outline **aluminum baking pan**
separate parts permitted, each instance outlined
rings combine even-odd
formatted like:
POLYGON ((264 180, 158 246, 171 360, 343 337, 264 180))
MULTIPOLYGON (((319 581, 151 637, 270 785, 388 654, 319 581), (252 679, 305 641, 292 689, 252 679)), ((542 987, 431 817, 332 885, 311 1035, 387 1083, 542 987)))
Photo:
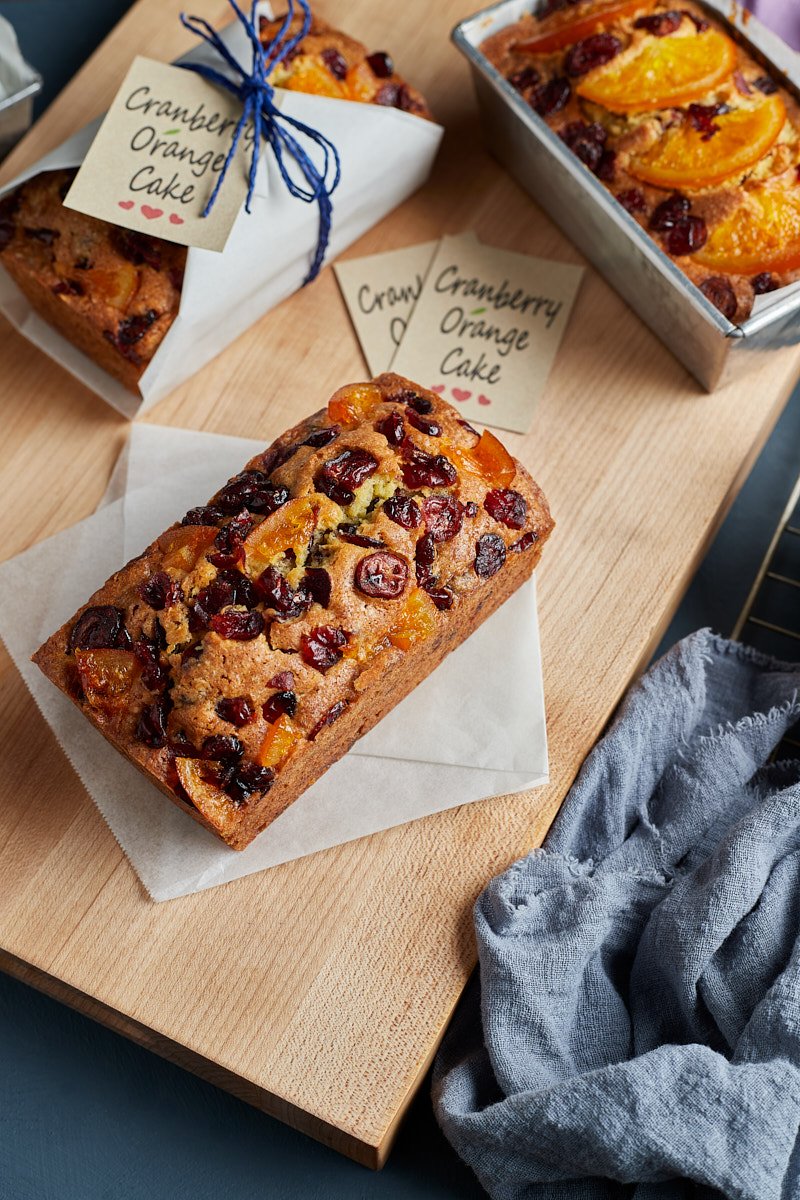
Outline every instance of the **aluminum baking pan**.
POLYGON ((30 67, 30 73, 26 82, 11 94, 0 100, 0 161, 6 155, 32 124, 34 98, 42 88, 42 77, 30 67))
MULTIPOLYGON (((710 391, 759 360, 759 352, 800 342, 800 284, 757 298, 753 313, 740 325, 733 324, 716 309, 580 161, 481 53, 479 46, 490 35, 543 7, 543 0, 503 0, 459 23, 451 33, 455 44, 471 64, 487 145, 534 199, 700 383, 710 391)), ((800 57, 732 0, 698 0, 705 9, 800 101, 800 57)))

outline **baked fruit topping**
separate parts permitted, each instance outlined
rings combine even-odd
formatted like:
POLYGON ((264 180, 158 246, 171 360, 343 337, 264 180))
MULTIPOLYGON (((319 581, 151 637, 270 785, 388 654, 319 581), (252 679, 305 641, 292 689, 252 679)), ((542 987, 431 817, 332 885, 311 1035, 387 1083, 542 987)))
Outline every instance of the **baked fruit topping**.
POLYGON ((601 4, 585 4, 560 10, 549 23, 549 31, 519 43, 519 50, 533 54, 548 54, 572 45, 607 29, 622 17, 632 15, 642 8, 642 0, 608 0, 601 4))
POLYGON ((730 214, 716 225, 703 249, 697 256, 699 262, 713 270, 755 276, 768 272, 780 273, 800 269, 800 187, 793 181, 781 180, 748 190, 730 214))
POLYGON ((442 398, 393 374, 338 390, 326 408, 287 433, 118 573, 37 653, 36 660, 105 735, 164 791, 231 846, 242 848, 531 573, 552 525, 541 491, 491 432, 477 433, 442 398), (405 432, 397 445, 381 431, 399 414, 405 432))

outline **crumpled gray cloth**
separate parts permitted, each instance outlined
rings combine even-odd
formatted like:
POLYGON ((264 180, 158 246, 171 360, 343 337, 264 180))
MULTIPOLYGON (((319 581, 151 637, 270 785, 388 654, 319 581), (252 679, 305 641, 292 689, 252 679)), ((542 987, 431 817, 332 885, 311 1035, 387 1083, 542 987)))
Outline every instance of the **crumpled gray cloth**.
POLYGON ((800 761, 769 766, 770 753, 800 716, 800 668, 771 661, 702 630, 675 646, 630 692, 612 728, 588 758, 545 844, 490 883, 474 909, 480 970, 448 1033, 435 1066, 433 1091, 437 1116, 447 1137, 496 1200, 595 1200, 621 1196, 645 1200, 727 1196, 752 1200, 792 1200, 800 1190, 800 761))

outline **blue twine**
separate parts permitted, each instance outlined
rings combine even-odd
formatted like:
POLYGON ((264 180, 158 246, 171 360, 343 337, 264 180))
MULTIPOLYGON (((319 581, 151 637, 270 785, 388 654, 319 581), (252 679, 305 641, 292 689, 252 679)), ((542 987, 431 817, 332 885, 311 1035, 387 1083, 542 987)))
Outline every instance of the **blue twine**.
POLYGON ((311 12, 307 0, 296 0, 304 19, 299 32, 290 38, 289 33, 295 9, 295 0, 287 0, 288 10, 279 32, 264 52, 256 27, 257 0, 253 0, 249 18, 234 0, 228 0, 247 33, 253 51, 252 68, 249 74, 232 55, 214 28, 202 18, 181 14, 181 23, 217 51, 237 78, 232 79, 215 68, 201 63, 178 64, 235 94, 242 102, 242 113, 235 130, 227 157, 202 215, 207 217, 213 206, 248 122, 252 120, 254 137, 245 210, 250 213, 262 136, 270 144, 285 185, 293 197, 319 206, 319 229, 317 247, 303 286, 316 278, 322 265, 330 234, 332 213, 331 195, 340 181, 341 165, 337 149, 323 134, 279 110, 274 103, 274 89, 268 80, 269 73, 292 52, 307 34, 311 23, 311 12), (323 150, 321 170, 294 135, 292 129, 323 150), (286 152, 295 160, 306 182, 307 188, 291 177, 283 160, 286 152), (332 164, 334 168, 332 181, 327 183, 332 164))

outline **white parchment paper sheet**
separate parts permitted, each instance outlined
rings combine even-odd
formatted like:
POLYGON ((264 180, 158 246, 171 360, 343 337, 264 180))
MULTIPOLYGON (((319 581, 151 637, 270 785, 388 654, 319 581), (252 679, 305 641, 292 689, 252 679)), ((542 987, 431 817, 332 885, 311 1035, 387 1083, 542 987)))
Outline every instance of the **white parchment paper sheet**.
POLYGON ((0 566, 0 634, 47 721, 151 896, 161 901, 201 890, 446 808, 547 782, 548 764, 534 582, 525 586, 243 852, 232 851, 174 806, 116 751, 28 659, 35 649, 82 604, 95 589, 191 506, 203 502, 263 446, 257 441, 135 424, 100 509, 92 516, 0 566))
MULTIPOLYGON (((240 212, 223 253, 190 248, 178 315, 140 380, 141 399, 135 396, 40 318, 4 270, 0 267, 0 311, 26 337, 129 419, 149 408, 200 369, 269 310, 302 286, 318 238, 318 207, 292 198, 281 178, 272 152, 262 151, 251 213, 240 212)), ((333 196, 332 232, 325 260, 330 261, 422 185, 429 173, 443 133, 441 126, 400 110, 276 89, 276 102, 284 112, 325 134, 339 151, 343 177, 333 196)), ((101 120, 93 122, 0 189, 1 195, 41 172, 81 165, 101 120)), ((223 39, 238 60, 249 64, 251 49, 238 22, 222 31, 223 39)), ((215 61, 206 47, 200 47, 179 61, 215 61)))

